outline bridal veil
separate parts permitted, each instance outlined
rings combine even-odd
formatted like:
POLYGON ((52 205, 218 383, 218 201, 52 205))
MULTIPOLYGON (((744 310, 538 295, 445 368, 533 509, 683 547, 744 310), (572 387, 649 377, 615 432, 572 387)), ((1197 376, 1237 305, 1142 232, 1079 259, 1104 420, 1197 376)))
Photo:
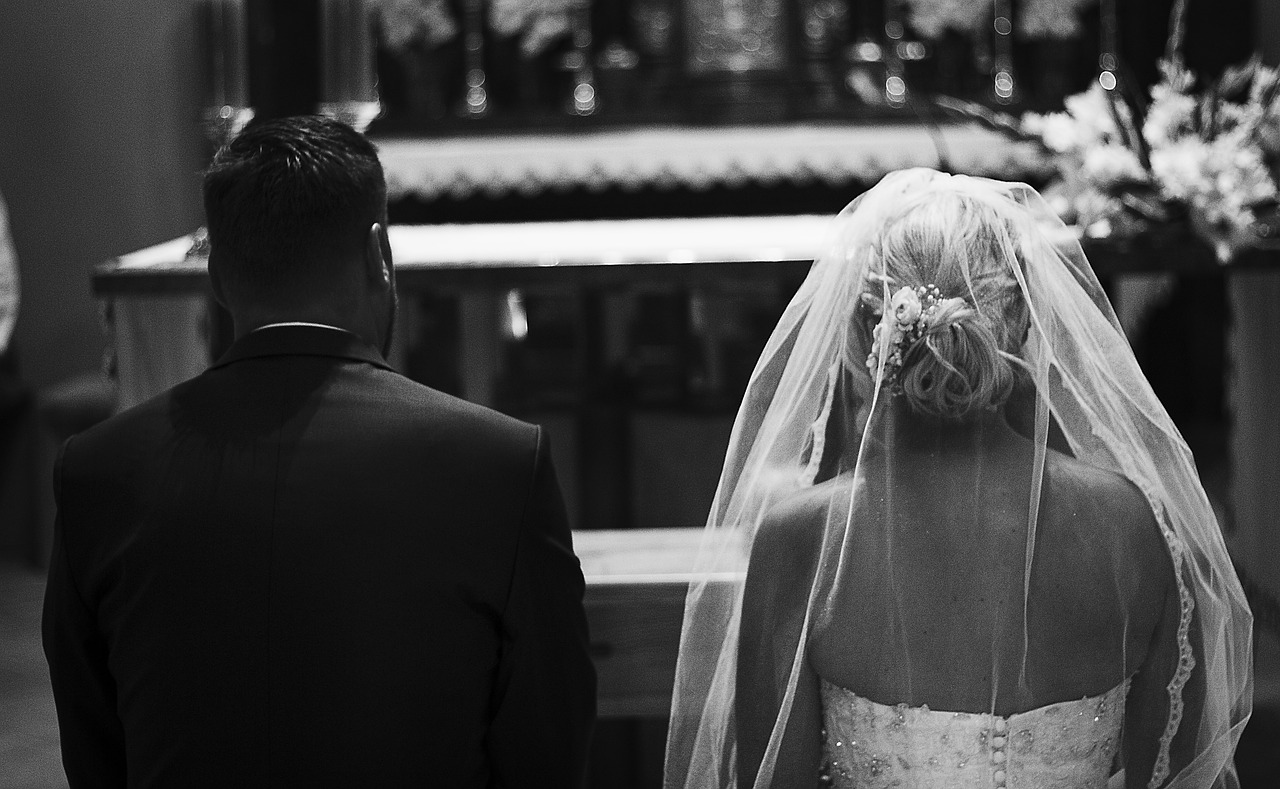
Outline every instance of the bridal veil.
POLYGON ((1251 710, 1251 616, 1190 452, 1142 373, 1079 243, 1036 192, 1027 186, 918 169, 890 174, 835 217, 809 274, 785 311, 756 365, 737 417, 687 598, 667 747, 667 787, 807 786, 782 773, 790 738, 817 736, 800 714, 816 650, 848 663, 853 690, 885 704, 928 705, 951 678, 981 677, 952 695, 995 715, 1070 699, 1132 680, 1116 771, 1127 753, 1146 753, 1144 785, 1182 787, 1236 786, 1231 756, 1251 710), (973 424, 1000 412, 1021 437, 1016 449, 989 455, 916 456, 891 416, 905 400, 944 422, 973 424), (1083 476, 1084 491, 1092 485, 1089 469, 1097 469, 1100 488, 1127 487, 1144 512, 1129 519, 1089 500, 1050 501, 1063 476, 1083 476), (906 281, 893 266, 904 253, 945 258, 950 284, 906 281), (912 222, 950 220, 961 216, 954 233, 928 249, 909 250, 912 222), (1139 582, 1151 555, 1152 545, 1168 592, 1143 604, 1139 582), (744 579, 748 564, 771 563, 771 581, 752 589, 744 579), (987 370, 977 383, 955 371, 956 360, 987 370), (978 510, 997 513, 976 528, 970 515, 978 510), (744 598, 749 593, 748 632, 743 634, 744 598), (953 554, 940 564, 929 546, 953 554))

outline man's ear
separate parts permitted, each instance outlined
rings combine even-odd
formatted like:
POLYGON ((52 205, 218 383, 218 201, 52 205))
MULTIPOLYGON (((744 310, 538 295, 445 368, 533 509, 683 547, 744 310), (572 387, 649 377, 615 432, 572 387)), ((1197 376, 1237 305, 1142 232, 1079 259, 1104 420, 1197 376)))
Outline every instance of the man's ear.
POLYGON ((370 227, 366 241, 365 258, 367 275, 370 279, 379 280, 386 284, 390 284, 394 282, 393 262, 389 238, 385 227, 380 223, 374 223, 370 227))

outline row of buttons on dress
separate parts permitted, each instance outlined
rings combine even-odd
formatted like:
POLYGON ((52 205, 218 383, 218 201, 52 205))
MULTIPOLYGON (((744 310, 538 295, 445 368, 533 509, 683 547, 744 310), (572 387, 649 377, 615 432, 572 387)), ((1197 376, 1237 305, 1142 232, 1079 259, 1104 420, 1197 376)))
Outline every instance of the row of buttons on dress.
POLYGON ((1006 786, 1007 774, 1005 768, 1007 760, 1006 748, 1008 740, 1008 721, 1003 718, 995 718, 991 743, 991 761, 995 768, 993 775, 994 785, 1000 789, 1006 786))

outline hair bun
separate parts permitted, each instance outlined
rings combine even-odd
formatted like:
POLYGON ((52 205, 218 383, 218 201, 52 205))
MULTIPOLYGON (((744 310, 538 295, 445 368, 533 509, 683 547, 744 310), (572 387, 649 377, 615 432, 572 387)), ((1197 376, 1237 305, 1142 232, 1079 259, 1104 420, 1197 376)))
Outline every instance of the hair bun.
POLYGON ((977 412, 1002 405, 1012 391, 1015 375, 1012 365, 1001 353, 998 339, 988 319, 968 304, 957 302, 939 308, 922 339, 914 346, 903 361, 899 382, 904 395, 913 411, 953 419, 962 419, 977 412))
POLYGON ((1010 396, 1020 369, 1015 356, 1025 340, 1028 326, 1028 309, 1015 271, 1019 264, 1014 236, 978 199, 951 191, 928 191, 886 220, 873 263, 877 282, 867 284, 868 291, 885 290, 884 286, 926 288, 933 294, 936 310, 921 333, 897 360, 892 387, 903 395, 914 412, 959 420, 1002 404, 1010 396))

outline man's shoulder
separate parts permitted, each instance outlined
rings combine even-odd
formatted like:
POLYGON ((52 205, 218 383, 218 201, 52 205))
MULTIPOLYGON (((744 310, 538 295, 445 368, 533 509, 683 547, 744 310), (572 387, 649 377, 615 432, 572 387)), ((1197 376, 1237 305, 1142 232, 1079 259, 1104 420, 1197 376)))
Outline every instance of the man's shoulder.
POLYGON ((114 414, 74 435, 63 446, 67 448, 74 446, 77 455, 91 455, 96 452, 111 451, 125 442, 134 447, 141 447, 161 429, 169 409, 168 404, 172 389, 114 414))
POLYGON ((370 373, 379 383, 377 398, 386 398, 387 412, 374 417, 399 419, 406 428, 413 424, 470 435, 478 439, 484 437, 505 438, 523 443, 536 440, 538 432, 537 426, 489 407, 475 403, 420 383, 396 372, 377 370, 370 373))
MULTIPOLYGON (((536 450, 539 439, 538 426, 422 384, 393 371, 370 368, 359 373, 357 401, 340 404, 329 402, 329 395, 320 392, 314 405, 319 410, 331 407, 340 409, 343 421, 354 433, 385 438, 390 433, 410 441, 429 435, 442 442, 487 452, 506 450, 523 454, 536 450)), ((143 457, 185 431, 210 427, 192 411, 227 409, 232 415, 263 405, 250 396, 245 403, 217 370, 210 370, 122 411, 76 435, 65 450, 81 462, 112 465, 125 449, 130 457, 143 457)))

